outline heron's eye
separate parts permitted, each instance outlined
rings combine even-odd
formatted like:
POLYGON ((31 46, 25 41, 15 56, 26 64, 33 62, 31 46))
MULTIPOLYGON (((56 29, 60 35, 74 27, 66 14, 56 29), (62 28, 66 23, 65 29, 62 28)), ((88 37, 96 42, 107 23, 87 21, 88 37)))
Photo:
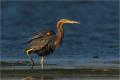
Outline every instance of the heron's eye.
POLYGON ((52 34, 49 32, 47 32, 47 35, 50 36, 52 34))

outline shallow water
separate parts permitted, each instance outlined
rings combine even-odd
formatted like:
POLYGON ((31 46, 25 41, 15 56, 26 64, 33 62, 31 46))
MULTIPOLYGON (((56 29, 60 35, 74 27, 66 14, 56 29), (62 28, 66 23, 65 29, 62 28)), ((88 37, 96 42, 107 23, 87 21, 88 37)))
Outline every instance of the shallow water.
POLYGON ((49 79, 51 78, 47 79, 42 77, 34 78, 36 77, 30 77, 28 76, 24 78, 13 77, 15 78, 12 77, 11 79, 11 77, 6 78, 2 78, 2 80, 8 80, 8 79, 9 78, 9 80, 119 80, 118 78, 112 77, 100 77, 90 78, 92 77, 88 78, 87 76, 85 77, 81 77, 83 78, 79 77, 75 78, 77 77, 71 77, 73 78, 69 77, 57 78, 49 79), (87 78, 86 79, 86 77, 87 77, 87 78))
MULTIPOLYGON (((89 70, 85 69, 71 69, 73 70, 69 69, 50 69, 41 71, 40 69, 36 70, 28 70, 22 69, 24 70, 2 70, 2 75, 1 79, 4 80, 8 80, 9 77, 9 80, 119 80, 118 74, 117 73, 116 75, 116 71, 112 70, 114 71, 111 70, 105 71, 97 69, 92 69, 94 70, 88 69, 89 70)), ((117 72, 118 73, 118 70, 117 72)))

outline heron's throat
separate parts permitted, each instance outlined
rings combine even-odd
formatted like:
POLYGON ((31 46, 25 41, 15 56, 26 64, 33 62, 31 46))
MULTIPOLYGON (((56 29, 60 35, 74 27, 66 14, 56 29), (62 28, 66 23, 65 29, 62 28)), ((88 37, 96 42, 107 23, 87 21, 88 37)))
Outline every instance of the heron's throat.
POLYGON ((62 25, 63 27, 63 22, 58 22, 57 25, 57 32, 58 30, 57 34, 54 44, 55 48, 58 47, 59 44, 62 40, 63 36, 63 32, 62 25))

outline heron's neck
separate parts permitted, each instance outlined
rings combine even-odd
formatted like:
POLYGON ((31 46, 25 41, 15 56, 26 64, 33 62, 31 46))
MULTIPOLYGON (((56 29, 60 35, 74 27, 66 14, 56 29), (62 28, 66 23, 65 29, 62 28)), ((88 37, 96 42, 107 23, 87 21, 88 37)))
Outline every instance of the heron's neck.
POLYGON ((56 38, 54 43, 55 49, 57 47, 62 40, 63 34, 63 28, 62 30, 63 23, 62 22, 58 22, 57 25, 57 33, 56 38))

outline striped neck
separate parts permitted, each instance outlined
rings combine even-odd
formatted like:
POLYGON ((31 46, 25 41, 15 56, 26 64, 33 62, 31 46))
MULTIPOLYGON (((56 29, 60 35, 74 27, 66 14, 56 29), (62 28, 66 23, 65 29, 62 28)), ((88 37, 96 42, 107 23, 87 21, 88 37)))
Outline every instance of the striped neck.
POLYGON ((59 44, 62 40, 63 35, 63 31, 62 26, 63 26, 63 22, 60 22, 60 20, 57 24, 57 33, 56 38, 54 44, 55 48, 57 48, 59 44))

